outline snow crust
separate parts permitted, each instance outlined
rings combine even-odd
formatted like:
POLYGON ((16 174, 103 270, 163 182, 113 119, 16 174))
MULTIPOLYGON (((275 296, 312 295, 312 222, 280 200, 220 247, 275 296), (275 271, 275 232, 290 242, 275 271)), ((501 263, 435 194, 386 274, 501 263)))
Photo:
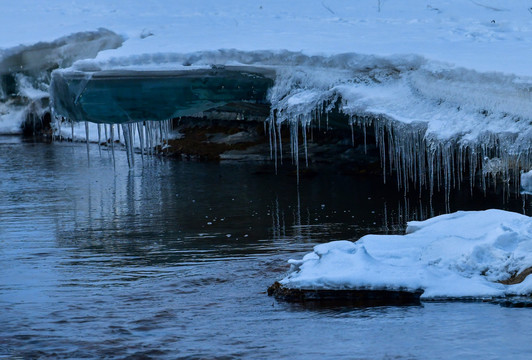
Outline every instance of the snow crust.
POLYGON ((355 242, 337 241, 315 246, 313 252, 306 255, 300 260, 289 260, 291 267, 290 273, 280 282, 287 287, 310 289, 364 289, 423 290, 422 299, 447 298, 482 298, 532 294, 532 282, 530 276, 519 284, 507 285, 498 282, 506 280, 532 266, 532 218, 521 214, 491 209, 493 210, 467 212, 461 211, 436 217, 420 222, 409 222, 405 235, 368 235, 355 242))

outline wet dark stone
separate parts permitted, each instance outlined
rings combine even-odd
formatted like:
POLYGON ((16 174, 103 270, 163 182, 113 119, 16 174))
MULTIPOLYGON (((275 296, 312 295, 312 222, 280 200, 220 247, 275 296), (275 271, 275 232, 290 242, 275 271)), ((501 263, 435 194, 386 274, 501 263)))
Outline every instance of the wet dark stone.
POLYGON ((328 306, 335 305, 347 305, 360 307, 387 306, 420 305, 420 297, 423 292, 422 290, 411 291, 395 290, 373 290, 363 289, 341 290, 317 290, 288 288, 283 286, 278 282, 276 282, 268 288, 268 295, 282 301, 298 303, 310 303, 328 306))
POLYGON ((500 300, 493 301, 503 307, 514 308, 532 308, 532 297, 528 296, 518 296, 514 297, 511 297, 500 300))
POLYGON ((51 122, 51 116, 50 112, 45 112, 40 118, 37 114, 29 113, 26 118, 22 125, 22 131, 24 136, 28 137, 28 136, 51 137, 52 133, 51 122))

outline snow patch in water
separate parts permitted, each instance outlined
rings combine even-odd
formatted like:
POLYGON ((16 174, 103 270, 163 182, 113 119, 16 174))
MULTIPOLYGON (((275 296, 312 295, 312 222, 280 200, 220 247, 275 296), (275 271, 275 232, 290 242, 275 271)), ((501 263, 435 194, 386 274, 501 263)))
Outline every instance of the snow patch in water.
POLYGON ((280 282, 286 287, 307 289, 365 289, 424 290, 422 297, 426 299, 443 298, 474 298, 497 297, 509 295, 532 295, 532 282, 530 277, 521 283, 512 285, 505 285, 499 282, 508 279, 532 266, 532 217, 494 209, 485 211, 459 212, 439 216, 428 220, 409 222, 406 235, 368 235, 355 242, 339 241, 318 245, 300 260, 290 260, 291 268, 289 275, 280 282))
POLYGON ((521 183, 522 193, 532 195, 532 170, 524 174, 523 172, 521 175, 521 183))

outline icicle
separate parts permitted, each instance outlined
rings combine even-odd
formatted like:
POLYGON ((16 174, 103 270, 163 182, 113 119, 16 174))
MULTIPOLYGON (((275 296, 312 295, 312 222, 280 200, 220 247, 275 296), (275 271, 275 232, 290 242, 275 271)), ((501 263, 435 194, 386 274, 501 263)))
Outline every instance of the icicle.
POLYGON ((127 124, 127 128, 128 140, 130 147, 129 149, 130 153, 132 166, 134 166, 135 165, 134 160, 134 133, 133 128, 134 124, 127 124))
POLYGON ((168 154, 170 146, 169 145, 169 140, 170 138, 169 133, 170 135, 171 120, 165 120, 164 125, 164 140, 166 152, 168 154))
POLYGON ((270 135, 273 139, 274 158, 275 172, 277 175, 278 169, 278 162, 277 143, 277 137, 276 130, 275 119, 271 124, 271 129, 270 131, 271 135, 270 135))
POLYGON ((62 117, 57 121, 58 125, 59 137, 59 141, 62 141, 62 125, 63 119, 62 117))
POLYGON ((164 139, 163 126, 162 122, 158 122, 159 130, 159 135, 160 141, 159 141, 161 152, 162 153, 165 148, 164 139))
POLYGON ((129 167, 132 168, 134 167, 134 160, 133 151, 132 153, 133 147, 131 129, 131 124, 123 124, 122 127, 124 142, 126 149, 127 158, 129 167))
POLYGON ((273 112, 268 122, 268 127, 270 146, 270 159, 274 158, 275 173, 277 174, 278 170, 277 157, 277 146, 276 121, 276 112, 273 112))
POLYGON ((264 128, 265 134, 268 134, 269 141, 270 159, 271 160, 273 160, 273 151, 272 144, 273 146, 272 135, 272 119, 270 118, 269 120, 264 122, 264 128), (268 121, 268 130, 266 133, 266 124, 268 121))
POLYGON ((299 171, 299 155, 298 130, 298 126, 299 122, 295 121, 293 125, 294 130, 293 130, 292 134, 293 138, 293 154, 295 161, 296 167, 296 171, 297 183, 299 186, 299 180, 300 176, 299 171))
POLYGON ((305 160, 305 164, 307 168, 308 166, 308 157, 307 138, 307 126, 306 121, 305 119, 302 123, 302 130, 304 146, 305 160))
POLYGON ((130 150, 130 145, 128 139, 127 131, 125 126, 126 125, 122 126, 122 130, 124 133, 124 142, 126 150, 127 159, 128 163, 128 165, 131 169, 132 165, 131 158, 129 148, 130 150))
POLYGON ((141 162, 144 163, 144 136, 143 123, 140 122, 136 124, 139 138, 140 148, 141 158, 141 162))
POLYGON ((98 136, 98 145, 99 155, 101 158, 101 125, 99 124, 97 124, 98 136))

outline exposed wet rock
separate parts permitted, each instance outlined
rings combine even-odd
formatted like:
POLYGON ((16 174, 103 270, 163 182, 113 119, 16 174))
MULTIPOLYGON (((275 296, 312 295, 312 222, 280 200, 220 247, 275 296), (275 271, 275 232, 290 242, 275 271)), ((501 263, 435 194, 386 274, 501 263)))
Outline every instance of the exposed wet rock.
MULTIPOLYGON (((286 169, 285 173, 293 172, 295 177, 297 173, 291 155, 289 127, 283 127, 281 133, 283 154, 279 152, 280 146, 275 149, 270 148, 269 125, 265 122, 269 113, 269 107, 257 104, 235 103, 224 107, 211 109, 194 116, 177 118, 172 121, 174 134, 162 154, 175 158, 196 160, 274 162, 277 155, 277 167, 271 166, 270 171, 286 169)), ((352 175, 382 175, 378 152, 372 139, 368 134, 365 142, 363 131, 355 128, 353 132, 333 126, 336 121, 332 116, 330 127, 313 128, 307 129, 306 157, 305 158, 304 145, 300 145, 299 171, 300 177, 310 177, 325 166, 333 166, 336 172, 352 175)), ((304 139, 300 129, 299 136, 300 144, 304 143, 304 139)))
POLYGON ((532 274, 532 267, 530 267, 520 272, 522 273, 517 273, 512 276, 508 279, 500 281, 498 282, 505 285, 511 285, 518 284, 522 282, 526 279, 528 275, 532 274))
POLYGON ((306 289, 286 288, 278 282, 276 282, 268 288, 268 295, 274 297, 279 300, 298 303, 311 303, 325 305, 345 305, 365 307, 376 306, 384 306, 393 305, 397 306, 406 305, 420 305, 420 297, 423 291, 381 290, 356 289, 344 290, 306 289))
POLYGON ((27 113, 26 119, 22 125, 23 136, 36 136, 46 138, 52 138, 51 117, 50 112, 46 112, 41 116, 34 113, 27 113))
MULTIPOLYGON (((255 128, 248 123, 244 126, 233 126, 229 123, 209 126, 199 124, 198 126, 186 127, 177 127, 181 137, 167 141, 169 146, 165 153, 170 157, 189 158, 201 160, 220 160, 222 154, 231 151, 239 151, 244 152, 249 149, 258 145, 264 145, 267 140, 264 136, 259 135, 261 124, 256 124, 255 128)), ((261 147, 265 149, 265 146, 261 147)))
POLYGON ((495 304, 498 304, 503 307, 516 308, 532 308, 532 297, 528 296, 518 296, 516 297, 512 297, 497 301, 494 301, 495 304))

